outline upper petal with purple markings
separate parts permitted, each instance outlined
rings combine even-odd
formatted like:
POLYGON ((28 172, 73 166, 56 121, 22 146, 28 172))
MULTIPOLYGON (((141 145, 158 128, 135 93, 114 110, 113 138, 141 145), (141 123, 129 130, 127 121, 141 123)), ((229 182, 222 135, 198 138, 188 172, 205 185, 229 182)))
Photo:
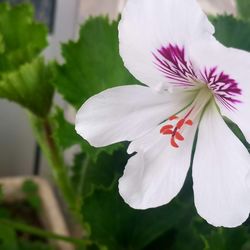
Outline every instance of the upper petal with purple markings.
POLYGON ((155 58, 154 53, 158 50, 170 45, 178 45, 179 48, 186 47, 186 56, 189 57, 189 44, 197 39, 209 37, 214 33, 214 28, 200 8, 196 0, 128 0, 127 4, 123 12, 121 21, 119 27, 120 53, 128 70, 140 81, 145 84, 155 88, 166 87, 170 86, 168 80, 159 70, 155 64, 155 58))
POLYGON ((212 73, 212 77, 210 77, 210 87, 214 88, 212 82, 218 82, 214 92, 220 94, 216 100, 221 113, 230 119, 238 125, 246 137, 249 142, 250 140, 250 124, 249 126, 250 111, 250 53, 240 50, 231 48, 227 48, 213 38, 209 40, 196 42, 191 50, 192 54, 192 61, 202 69, 208 69, 216 66, 218 71, 224 73, 218 74, 212 73), (219 85, 223 86, 223 96, 219 85), (217 75, 217 78, 214 76, 217 75))
POLYGON ((182 90, 187 89, 187 90, 194 89, 198 90, 207 87, 209 92, 213 95, 216 100, 225 107, 230 110, 234 110, 237 109, 237 104, 241 103, 240 97, 242 93, 241 89, 238 82, 230 76, 228 72, 224 72, 222 67, 217 66, 216 59, 213 64, 208 64, 209 66, 198 65, 195 59, 192 63, 192 59, 187 57, 187 50, 184 46, 180 47, 181 46, 169 44, 168 46, 162 47, 155 52, 153 54, 155 58, 155 64, 160 72, 167 80, 169 84, 173 87, 178 88, 182 90))
POLYGON ((173 86, 188 87, 194 87, 197 76, 194 70, 194 66, 192 64, 188 59, 186 53, 186 49, 183 47, 180 48, 178 45, 169 44, 168 46, 162 47, 155 52, 153 54, 155 58, 155 63, 160 72, 164 75, 169 84, 173 84, 173 86))
POLYGON ((202 73, 202 76, 209 89, 213 92, 215 98, 228 109, 231 110, 237 109, 237 103, 241 103, 240 98, 242 91, 238 83, 238 82, 229 75, 226 73, 222 71, 220 72, 217 67, 213 67, 209 69, 206 68, 202 73))

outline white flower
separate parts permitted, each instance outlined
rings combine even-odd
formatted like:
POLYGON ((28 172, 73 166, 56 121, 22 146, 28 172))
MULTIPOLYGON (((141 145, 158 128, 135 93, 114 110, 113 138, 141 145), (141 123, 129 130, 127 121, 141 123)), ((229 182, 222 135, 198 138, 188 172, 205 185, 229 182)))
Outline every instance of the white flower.
POLYGON ((195 202, 198 213, 210 223, 216 226, 234 227, 240 225, 247 219, 250 209, 250 194, 249 181, 250 159, 249 153, 240 141, 227 126, 222 117, 225 116, 238 124, 249 141, 250 135, 249 115, 250 111, 250 54, 240 50, 225 47, 213 37, 214 29, 195 0, 128 0, 119 27, 120 53, 126 66, 132 74, 146 86, 130 85, 109 89, 89 99, 78 112, 76 120, 76 131, 94 147, 100 147, 121 141, 132 141, 128 149, 129 154, 136 152, 128 161, 123 177, 119 180, 119 191, 126 202, 133 208, 142 209, 157 207, 170 202, 178 193, 182 187, 190 165, 191 153, 195 135, 198 128, 198 137, 192 171, 195 202))

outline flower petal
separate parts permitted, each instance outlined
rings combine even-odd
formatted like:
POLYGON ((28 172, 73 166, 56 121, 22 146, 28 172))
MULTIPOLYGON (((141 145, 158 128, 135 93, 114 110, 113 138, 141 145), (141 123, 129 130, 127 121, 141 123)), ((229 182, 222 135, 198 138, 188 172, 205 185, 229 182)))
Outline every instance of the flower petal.
POLYGON ((104 91, 90 98, 81 108, 78 112, 76 118, 76 131, 91 144, 96 147, 100 147, 126 140, 131 141, 145 134, 150 130, 166 119, 170 116, 178 112, 190 102, 192 101, 192 93, 185 93, 171 94, 165 91, 160 93, 152 91, 150 88, 137 85, 131 85, 112 88, 104 91))
POLYGON ((170 142, 171 136, 165 136, 160 133, 161 126, 164 126, 164 124, 158 127, 143 137, 131 143, 128 150, 129 153, 136 152, 138 153, 129 159, 125 169, 123 177, 119 180, 119 191, 124 200, 132 207, 138 209, 146 209, 160 206, 169 202, 178 194, 184 183, 190 164, 192 147, 197 126, 197 123, 183 131, 182 135, 186 140, 179 142, 179 149, 173 147, 170 142))
POLYGON ((173 45, 184 46, 187 50, 190 42, 204 36, 209 36, 214 32, 214 28, 200 8, 196 0, 158 0, 157 2, 154 0, 128 0, 122 15, 122 19, 119 26, 120 53, 128 70, 139 80, 146 85, 159 88, 163 85, 168 85, 167 79, 164 76, 159 70, 155 64, 155 58, 153 54, 158 50, 171 44, 173 45))
POLYGON ((240 94, 234 93, 231 97, 235 100, 231 103, 235 109, 232 110, 218 100, 216 100, 222 114, 230 119, 234 122, 239 126, 249 142, 250 140, 250 128, 249 124, 250 114, 250 53, 240 50, 231 48, 227 48, 221 44, 213 38, 208 39, 210 40, 202 40, 196 43, 192 48, 190 53, 192 53, 192 62, 198 67, 202 70, 217 67, 218 73, 222 72, 237 83, 237 87, 241 92, 240 94))
POLYGON ((193 166, 193 176, 195 204, 198 212, 207 222, 215 226, 234 227, 241 225, 248 217, 250 209, 250 196, 249 181, 250 159, 249 153, 239 140, 226 125, 219 113, 214 103, 207 108, 200 124, 198 138, 193 166))

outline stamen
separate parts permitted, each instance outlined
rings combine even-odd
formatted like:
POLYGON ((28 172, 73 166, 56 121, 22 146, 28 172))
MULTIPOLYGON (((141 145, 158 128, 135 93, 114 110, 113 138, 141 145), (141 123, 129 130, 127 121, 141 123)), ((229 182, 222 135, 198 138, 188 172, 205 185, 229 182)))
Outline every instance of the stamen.
POLYGON ((178 119, 179 118, 175 115, 171 116, 169 119, 170 121, 178 119))
POLYGON ((188 120, 184 123, 190 126, 194 125, 193 124, 192 120, 188 120))
POLYGON ((175 148, 179 148, 179 146, 175 141, 173 135, 171 138, 171 145, 175 148))
POLYGON ((160 133, 162 133, 164 135, 168 134, 172 134, 173 132, 173 130, 171 130, 173 127, 173 125, 167 125, 163 127, 162 127, 160 131, 160 133))
POLYGON ((180 141, 184 141, 185 140, 184 136, 180 133, 180 130, 186 125, 191 126, 193 125, 193 121, 190 119, 188 119, 193 110, 193 107, 185 116, 184 118, 180 119, 179 118, 179 117, 175 115, 170 117, 168 120, 169 121, 178 120, 178 121, 175 127, 173 125, 169 124, 166 125, 161 128, 160 133, 164 135, 171 135, 170 143, 172 147, 177 148, 179 148, 179 146, 176 141, 176 140, 180 141))
POLYGON ((178 132, 175 133, 175 138, 180 141, 184 141, 184 137, 178 132))
POLYGON ((176 127, 177 129, 181 129, 181 128, 184 124, 185 123, 185 119, 181 119, 177 124, 176 127))

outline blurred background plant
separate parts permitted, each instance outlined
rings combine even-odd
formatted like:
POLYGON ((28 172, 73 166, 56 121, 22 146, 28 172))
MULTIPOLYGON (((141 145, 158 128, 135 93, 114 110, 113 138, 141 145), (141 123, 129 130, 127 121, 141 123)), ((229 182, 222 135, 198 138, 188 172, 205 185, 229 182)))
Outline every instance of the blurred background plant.
MULTIPOLYGON (((59 239, 71 242, 76 249, 92 250, 96 249, 119 250, 157 250, 176 249, 187 250, 191 249, 214 250, 245 250, 250 249, 250 225, 247 221, 243 226, 233 229, 215 228, 209 225, 197 215, 193 202, 191 173, 189 173, 184 188, 177 198, 169 204, 159 208, 142 211, 133 210, 125 204, 118 193, 117 182, 122 173, 128 157, 126 150, 126 143, 117 144, 110 147, 98 149, 93 148, 76 134, 73 124, 66 119, 63 109, 56 105, 53 98, 54 93, 60 93, 64 99, 73 109, 77 109, 91 96, 105 89, 124 83, 132 84, 137 82, 124 67, 118 51, 118 20, 112 22, 106 17, 97 17, 88 19, 81 27, 78 40, 68 42, 62 45, 62 56, 65 62, 61 64, 54 61, 47 63, 41 54, 47 45, 48 30, 45 26, 34 21, 34 12, 31 4, 23 4, 12 7, 4 2, 0 7, 0 97, 19 104, 26 110, 37 141, 48 161, 53 173, 54 179, 67 206, 75 222, 82 227, 82 237, 76 238, 65 238, 24 223, 19 218, 17 223, 13 223, 13 218, 4 205, 0 205, 0 249, 6 250, 33 249, 54 249, 43 241, 39 243, 30 243, 30 238, 19 237, 25 233, 45 239, 59 239), (64 158, 65 151, 77 145, 78 149, 72 164, 67 163, 64 158)), ((231 15, 209 16, 215 26, 217 39, 226 45, 250 51, 250 0, 237 0, 238 12, 237 17, 231 15)), ((36 188, 31 182, 26 182, 23 187, 23 191, 27 193, 29 207, 35 210, 39 208, 39 199, 36 195, 36 188)), ((250 148, 248 143, 236 125, 227 120, 226 122, 242 141, 246 147, 250 148)))

